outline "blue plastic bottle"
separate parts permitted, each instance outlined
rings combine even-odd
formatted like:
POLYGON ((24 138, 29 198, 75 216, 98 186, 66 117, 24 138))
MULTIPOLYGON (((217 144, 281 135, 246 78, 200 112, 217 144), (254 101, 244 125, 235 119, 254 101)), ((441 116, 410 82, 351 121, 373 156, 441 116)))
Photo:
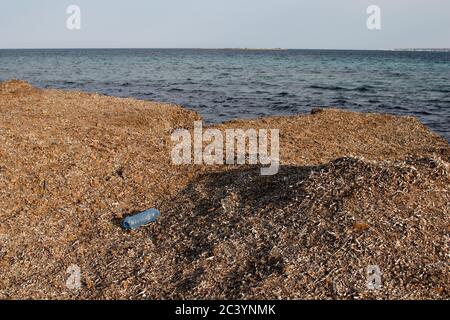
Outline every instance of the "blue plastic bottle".
POLYGON ((153 208, 150 209, 145 211, 125 218, 122 224, 125 229, 132 230, 136 229, 142 226, 151 222, 155 222, 160 214, 160 213, 157 209, 153 208))

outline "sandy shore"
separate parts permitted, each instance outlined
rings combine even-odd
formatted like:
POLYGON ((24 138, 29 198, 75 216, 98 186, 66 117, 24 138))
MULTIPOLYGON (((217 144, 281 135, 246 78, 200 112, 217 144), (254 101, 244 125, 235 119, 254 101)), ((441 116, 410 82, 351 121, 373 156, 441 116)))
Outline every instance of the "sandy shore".
POLYGON ((309 115, 232 121, 215 127, 222 130, 228 128, 280 128, 281 173, 272 177, 261 177, 255 168, 247 166, 178 166, 171 163, 171 133, 178 128, 191 128, 200 115, 179 106, 76 92, 37 89, 22 81, 0 82, 0 298, 98 299, 127 298, 331 298, 347 299, 370 298, 395 298, 448 299, 450 295, 449 257, 450 147, 447 141, 431 132, 415 118, 375 114, 362 114, 329 109, 309 115), (161 210, 161 220, 131 233, 119 227, 123 216, 155 206, 161 210), (66 288, 67 268, 74 263, 81 268, 82 289, 76 291, 66 288), (382 289, 367 290, 366 267, 377 264, 382 272, 382 289))

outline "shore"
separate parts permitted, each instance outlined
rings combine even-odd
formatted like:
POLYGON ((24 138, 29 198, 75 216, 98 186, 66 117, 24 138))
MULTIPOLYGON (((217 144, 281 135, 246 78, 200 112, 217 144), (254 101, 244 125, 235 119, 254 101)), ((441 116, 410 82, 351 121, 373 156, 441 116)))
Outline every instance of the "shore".
POLYGON ((431 132, 415 118, 376 114, 364 114, 325 108, 308 115, 230 121, 213 127, 222 130, 229 128, 279 128, 281 171, 273 177, 261 177, 255 168, 248 166, 173 165, 171 161, 171 133, 178 128, 191 129, 200 116, 196 113, 174 105, 77 92, 38 89, 22 81, 0 82, 0 295, 1 299, 102 299, 219 298, 234 299, 323 298, 448 299, 450 295, 449 253, 450 147, 446 140, 431 132), (131 233, 119 227, 123 217, 151 207, 161 209, 161 220, 131 233), (368 290, 366 286, 366 267, 377 264, 383 273, 381 290, 368 290), (81 268, 82 289, 75 291, 66 288, 67 268, 74 264, 81 268))

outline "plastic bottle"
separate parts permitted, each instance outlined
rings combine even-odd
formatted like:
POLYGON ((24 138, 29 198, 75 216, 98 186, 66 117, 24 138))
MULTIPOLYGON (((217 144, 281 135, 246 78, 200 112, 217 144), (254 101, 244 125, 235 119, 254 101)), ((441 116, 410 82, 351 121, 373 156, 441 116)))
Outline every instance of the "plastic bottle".
POLYGON ((151 222, 155 222, 160 214, 160 213, 157 209, 153 208, 150 209, 145 211, 125 218, 122 224, 125 229, 129 230, 133 230, 151 222))

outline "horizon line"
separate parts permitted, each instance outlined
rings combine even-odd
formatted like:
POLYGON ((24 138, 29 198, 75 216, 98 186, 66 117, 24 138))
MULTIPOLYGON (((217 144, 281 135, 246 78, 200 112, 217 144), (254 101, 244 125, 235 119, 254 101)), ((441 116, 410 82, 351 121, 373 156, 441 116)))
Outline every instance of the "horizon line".
POLYGON ((259 51, 277 51, 300 50, 319 50, 342 51, 417 51, 421 50, 432 51, 448 51, 450 48, 441 47, 443 48, 423 48, 419 47, 403 48, 382 48, 372 49, 350 48, 289 48, 275 47, 271 48, 235 47, 210 47, 212 48, 204 47, 22 47, 12 47, 8 48, 0 48, 0 50, 109 50, 118 50, 123 49, 128 50, 132 49, 155 50, 226 50, 259 51))

